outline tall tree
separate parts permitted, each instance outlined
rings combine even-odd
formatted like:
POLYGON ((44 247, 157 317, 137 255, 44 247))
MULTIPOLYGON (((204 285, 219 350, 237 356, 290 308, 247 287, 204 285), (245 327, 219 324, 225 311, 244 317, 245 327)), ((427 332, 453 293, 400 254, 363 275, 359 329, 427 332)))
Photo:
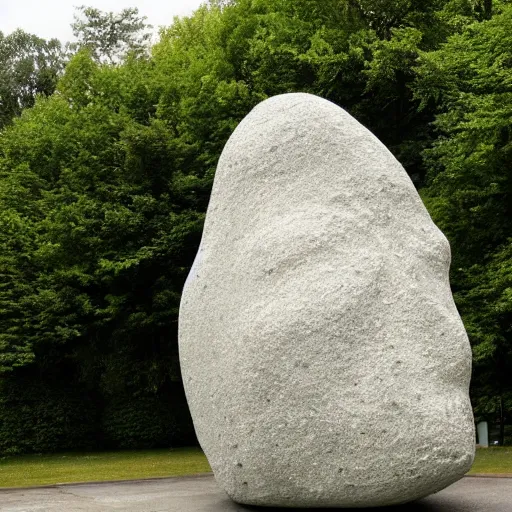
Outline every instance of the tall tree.
POLYGON ((19 29, 9 35, 5 35, 0 31, 0 129, 6 125, 25 108, 33 106, 37 94, 49 96, 54 92, 58 78, 64 67, 65 61, 65 53, 61 44, 57 39, 45 40, 19 29))
MULTIPOLYGON (((29 407, 30 397, 21 405, 9 397, 8 410, 2 409, 2 390, 26 386, 53 390, 56 382, 65 383, 66 394, 48 397, 53 408, 57 400, 63 407, 82 398, 88 405, 94 395, 98 411, 89 418, 103 441, 118 446, 151 446, 181 442, 192 435, 179 378, 177 350, 177 317, 180 293, 200 237, 203 213, 198 211, 196 194, 200 180, 192 180, 195 191, 180 172, 180 162, 188 155, 178 141, 172 125, 156 116, 157 92, 147 61, 132 58, 123 66, 100 66, 85 49, 72 58, 58 86, 58 93, 47 99, 40 99, 0 136, 0 373, 5 374, 0 380, 0 453, 12 445, 21 448, 29 435, 32 451, 39 448, 37 425, 30 423, 25 427, 2 426, 12 408, 29 407), (148 404, 158 412, 155 420, 148 413, 148 404)), ((47 440, 47 446, 67 447, 70 441, 57 427, 53 430, 63 439, 47 440)))
POLYGON ((79 48, 88 47, 98 62, 104 60, 112 64, 121 61, 130 53, 141 55, 148 53, 151 36, 151 25, 146 24, 146 16, 140 16, 137 8, 127 8, 118 13, 102 11, 93 7, 79 6, 72 25, 73 33, 79 42, 74 45, 79 48))

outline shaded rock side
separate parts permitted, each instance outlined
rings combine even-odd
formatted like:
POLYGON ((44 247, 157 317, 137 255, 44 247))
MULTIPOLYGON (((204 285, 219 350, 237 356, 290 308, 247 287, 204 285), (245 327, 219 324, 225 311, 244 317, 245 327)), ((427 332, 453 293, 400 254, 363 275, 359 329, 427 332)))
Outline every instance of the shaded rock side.
POLYGON ((299 507, 363 507, 404 503, 440 490, 461 478, 472 464, 475 442, 473 416, 468 395, 472 352, 449 287, 450 248, 446 239, 432 221, 404 169, 378 139, 342 109, 323 99, 307 94, 285 94, 262 102, 242 121, 229 140, 219 161, 200 248, 183 291, 179 325, 180 360, 185 388, 197 435, 219 483, 236 502, 257 505, 299 507))

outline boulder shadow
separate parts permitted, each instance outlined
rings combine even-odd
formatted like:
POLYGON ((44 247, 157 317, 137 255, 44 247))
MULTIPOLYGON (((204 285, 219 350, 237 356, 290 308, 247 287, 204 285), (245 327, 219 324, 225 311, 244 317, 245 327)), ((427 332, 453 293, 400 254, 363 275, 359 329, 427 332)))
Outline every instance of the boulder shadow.
POLYGON ((237 504, 237 511, 258 512, 363 512, 429 512, 464 512, 468 509, 462 507, 460 503, 460 507, 451 500, 446 500, 438 499, 434 504, 424 500, 397 506, 392 506, 372 508, 359 508, 355 509, 339 508, 288 508, 266 507, 243 505, 237 504))

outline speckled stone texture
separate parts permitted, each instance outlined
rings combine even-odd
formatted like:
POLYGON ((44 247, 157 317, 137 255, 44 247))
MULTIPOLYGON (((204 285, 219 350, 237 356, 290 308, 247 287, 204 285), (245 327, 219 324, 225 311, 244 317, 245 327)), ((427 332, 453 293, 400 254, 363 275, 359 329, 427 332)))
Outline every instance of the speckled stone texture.
POLYGON ((468 393, 472 353, 449 287, 450 245, 433 223, 404 169, 376 137, 338 106, 308 94, 286 94, 262 102, 242 121, 227 143, 219 162, 200 248, 183 293, 179 329, 180 358, 185 387, 198 438, 210 462, 218 483, 236 502, 259 505, 293 507, 367 507, 407 502, 440 490, 461 478, 473 462, 475 439, 473 418, 468 393))

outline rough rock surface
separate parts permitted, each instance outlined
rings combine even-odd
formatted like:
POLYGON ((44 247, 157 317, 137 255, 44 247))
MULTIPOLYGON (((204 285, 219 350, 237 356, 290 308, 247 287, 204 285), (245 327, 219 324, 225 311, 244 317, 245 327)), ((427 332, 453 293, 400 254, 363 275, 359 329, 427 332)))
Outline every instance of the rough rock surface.
POLYGON ((254 505, 310 507, 363 507, 403 503, 435 492, 460 479, 472 464, 475 443, 473 419, 468 393, 472 353, 449 287, 450 247, 431 219, 403 168, 377 138, 338 106, 306 93, 272 97, 257 106, 235 130, 220 158, 200 248, 183 293, 180 316, 180 357, 185 387, 198 438, 212 466, 217 481, 235 501, 254 505))

